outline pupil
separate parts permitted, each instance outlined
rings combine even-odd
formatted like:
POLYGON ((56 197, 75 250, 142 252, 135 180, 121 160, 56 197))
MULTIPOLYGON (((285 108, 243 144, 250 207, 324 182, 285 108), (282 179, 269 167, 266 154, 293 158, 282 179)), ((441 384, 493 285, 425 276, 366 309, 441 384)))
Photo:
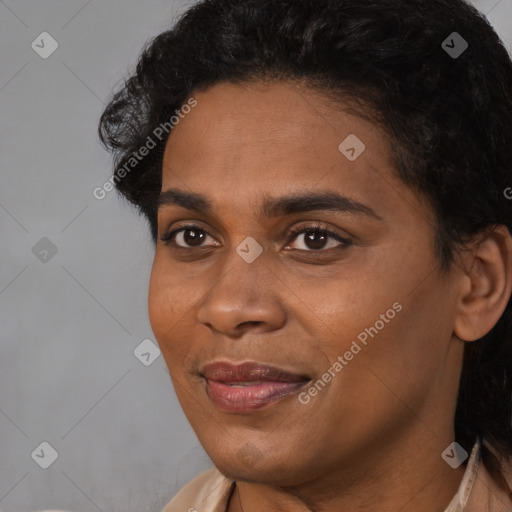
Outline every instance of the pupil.
POLYGON ((201 244, 202 240, 204 237, 204 233, 201 232, 197 230, 187 229, 184 233, 184 239, 187 244, 192 246, 199 245, 201 244))
POLYGON ((311 231, 306 234, 306 242, 309 248, 316 249, 322 249, 325 244, 325 239, 326 239, 325 235, 318 231, 311 231), (318 235, 318 237, 315 236, 318 235))

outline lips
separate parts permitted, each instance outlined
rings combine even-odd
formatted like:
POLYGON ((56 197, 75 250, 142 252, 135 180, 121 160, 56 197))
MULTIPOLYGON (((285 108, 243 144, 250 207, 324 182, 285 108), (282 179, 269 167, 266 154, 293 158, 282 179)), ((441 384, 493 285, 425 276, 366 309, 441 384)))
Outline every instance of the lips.
POLYGON ((222 362, 211 363, 204 366, 201 373, 206 379, 227 383, 236 383, 261 381, 278 382, 297 382, 310 379, 307 375, 295 374, 273 366, 259 363, 248 362, 237 365, 222 361, 222 362))
POLYGON ((283 398, 295 392, 311 380, 307 375, 294 373, 283 369, 261 363, 247 362, 237 365, 224 361, 205 365, 199 374, 206 379, 206 392, 210 400, 220 409, 225 412, 251 412, 283 398))

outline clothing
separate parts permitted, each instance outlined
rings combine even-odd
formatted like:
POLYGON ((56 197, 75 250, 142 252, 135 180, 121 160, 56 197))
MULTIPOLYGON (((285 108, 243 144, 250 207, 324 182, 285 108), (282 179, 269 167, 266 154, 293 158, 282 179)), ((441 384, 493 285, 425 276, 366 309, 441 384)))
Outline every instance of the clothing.
MULTIPOLYGON (((447 507, 444 512, 512 512, 512 501, 496 484, 481 461, 481 445, 478 439, 473 447, 467 463, 465 471, 457 492, 447 507)), ((162 512, 226 512, 228 503, 235 487, 235 482, 223 476, 218 469, 214 467, 202 473, 185 485, 165 507, 162 512)), ((512 482, 512 473, 508 480, 509 486, 512 482)))

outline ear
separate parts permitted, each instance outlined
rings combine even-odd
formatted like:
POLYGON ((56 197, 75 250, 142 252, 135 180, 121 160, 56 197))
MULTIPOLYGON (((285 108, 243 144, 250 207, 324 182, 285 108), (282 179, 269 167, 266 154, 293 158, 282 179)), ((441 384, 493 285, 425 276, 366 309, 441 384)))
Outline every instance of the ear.
POLYGON ((464 272, 455 321, 454 328, 454 334, 463 341, 475 341, 487 334, 496 324, 505 310, 511 295, 512 287, 512 238, 506 226, 500 225, 481 234, 477 240, 470 242, 462 253, 462 259, 464 272))

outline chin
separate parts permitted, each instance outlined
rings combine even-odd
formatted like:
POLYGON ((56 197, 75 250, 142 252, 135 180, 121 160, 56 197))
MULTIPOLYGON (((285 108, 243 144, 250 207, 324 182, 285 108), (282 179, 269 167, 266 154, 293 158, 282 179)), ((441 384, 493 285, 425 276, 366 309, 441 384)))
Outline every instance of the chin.
POLYGON ((251 464, 239 459, 235 453, 232 459, 226 459, 224 453, 222 459, 212 458, 212 460, 219 471, 226 477, 232 480, 275 485, 286 487, 292 487, 298 485, 311 478, 311 472, 304 468, 299 467, 300 461, 288 459, 280 461, 266 460, 262 459, 257 462, 251 464), (289 472, 291 467, 296 468, 293 473, 289 472))

